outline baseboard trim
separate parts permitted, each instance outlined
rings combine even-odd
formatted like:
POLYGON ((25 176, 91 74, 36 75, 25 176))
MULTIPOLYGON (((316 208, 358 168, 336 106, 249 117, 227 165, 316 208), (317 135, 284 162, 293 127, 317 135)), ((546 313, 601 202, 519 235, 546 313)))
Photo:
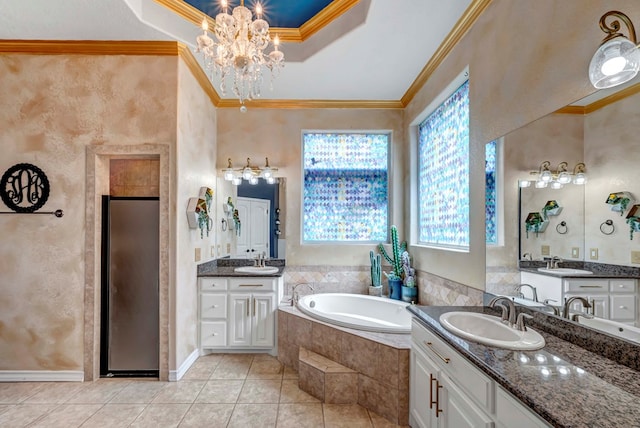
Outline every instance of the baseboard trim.
POLYGON ((64 370, 58 371, 36 370, 0 370, 0 382, 84 382, 84 371, 70 371, 64 370))
POLYGON ((197 359, 199 356, 199 352, 196 348, 187 358, 181 365, 177 370, 169 370, 169 381, 174 382, 180 380, 191 366, 197 359))

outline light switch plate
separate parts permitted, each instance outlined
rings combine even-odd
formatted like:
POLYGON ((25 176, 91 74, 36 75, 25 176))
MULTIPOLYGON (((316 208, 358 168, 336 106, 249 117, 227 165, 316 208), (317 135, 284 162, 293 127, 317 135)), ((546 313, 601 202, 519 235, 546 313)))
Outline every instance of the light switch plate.
POLYGON ((631 251, 631 263, 638 264, 640 264, 640 251, 631 251))
POLYGON ((579 247, 572 247, 572 251, 571 252, 572 258, 579 258, 580 250, 579 252, 579 247))
POLYGON ((227 243, 226 248, 226 253, 229 254, 231 253, 231 244, 229 243, 227 243))
POLYGON ((598 260, 598 248, 590 248, 590 259, 593 260, 598 260))
POLYGON ((211 245, 213 246, 210 246, 210 257, 215 257, 215 246, 211 245))
POLYGON ((541 248, 541 255, 550 255, 550 246, 548 245, 542 245, 541 248))
POLYGON ((201 260, 201 248, 195 248, 195 262, 197 262, 201 260))

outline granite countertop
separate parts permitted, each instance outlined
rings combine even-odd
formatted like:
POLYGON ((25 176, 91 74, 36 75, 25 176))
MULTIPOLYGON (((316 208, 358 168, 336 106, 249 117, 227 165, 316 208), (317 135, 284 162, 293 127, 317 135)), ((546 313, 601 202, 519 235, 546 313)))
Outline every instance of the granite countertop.
POLYGON ((282 259, 267 259, 265 263, 268 266, 278 267, 278 271, 274 273, 266 273, 255 274, 251 273, 235 272, 235 267, 248 266, 254 266, 254 259, 239 259, 221 258, 198 265, 197 274, 198 277, 280 277, 283 275, 285 267, 285 261, 282 259))
POLYGON ((533 328, 545 337, 546 344, 543 349, 536 351, 512 351, 487 346, 463 339, 447 331, 440 325, 439 318, 441 314, 451 311, 468 311, 498 314, 496 309, 487 307, 411 306, 407 308, 423 325, 457 350, 460 354, 519 399, 532 410, 555 427, 640 427, 640 372, 541 330, 533 321, 533 328))
POLYGON ((537 271, 539 267, 546 267, 546 262, 537 260, 533 261, 521 260, 519 266, 520 271, 528 272, 558 278, 569 278, 573 279, 578 278, 582 279, 597 278, 640 279, 640 268, 636 267, 620 265, 614 265, 602 263, 563 260, 560 267, 567 268, 571 268, 589 270, 594 274, 580 275, 558 275, 546 272, 537 271))
POLYGON ((573 274, 575 275, 567 274, 558 275, 552 273, 539 271, 537 268, 522 268, 521 266, 520 271, 532 273, 556 278, 565 279, 591 279, 595 278, 630 279, 638 279, 637 275, 631 273, 621 272, 599 272, 594 270, 592 274, 573 274))

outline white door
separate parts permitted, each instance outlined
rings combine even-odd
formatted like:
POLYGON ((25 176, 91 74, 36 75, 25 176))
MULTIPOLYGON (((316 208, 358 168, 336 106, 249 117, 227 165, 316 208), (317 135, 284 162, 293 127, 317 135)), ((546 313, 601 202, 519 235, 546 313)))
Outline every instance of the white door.
POLYGON ((268 256, 270 252, 269 247, 270 225, 269 219, 270 201, 268 200, 238 197, 236 206, 241 224, 241 228, 240 233, 237 239, 237 255, 242 256, 255 257, 263 252, 268 256))
POLYGON ((271 293, 267 294, 254 294, 252 303, 253 309, 252 313, 253 317, 252 324, 252 345, 263 347, 273 347, 275 335, 274 333, 275 295, 271 293))
POLYGON ((251 307, 251 295, 243 293, 231 293, 229 296, 229 308, 230 312, 229 331, 229 346, 251 346, 251 315, 250 311, 251 307))

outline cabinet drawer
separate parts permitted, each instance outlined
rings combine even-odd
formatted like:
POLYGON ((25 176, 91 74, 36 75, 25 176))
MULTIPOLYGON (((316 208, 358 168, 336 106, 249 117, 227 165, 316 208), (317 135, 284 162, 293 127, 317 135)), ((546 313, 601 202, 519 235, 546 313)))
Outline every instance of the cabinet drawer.
POLYGON ((200 327, 200 342, 202 348, 221 347, 226 346, 227 325, 226 321, 219 321, 217 322, 201 322, 200 327))
POLYGON ((565 292, 593 293, 602 292, 609 292, 609 281, 605 279, 583 280, 581 279, 573 279, 565 281, 565 292))
POLYGON ((635 280, 631 279, 611 279, 610 282, 610 291, 613 293, 635 293, 635 280))
POLYGON ((634 321, 636 318, 636 295, 612 295, 611 297, 610 313, 610 317, 612 320, 627 321, 634 321))
POLYGON ((445 371, 453 382, 465 390, 478 404, 491 413, 493 412, 493 394, 494 382, 480 372, 455 351, 447 344, 417 322, 413 320, 412 329, 412 338, 413 342, 412 346, 417 346, 422 349, 427 356, 433 361, 437 363, 441 370, 445 371), (449 362, 444 362, 446 358, 449 362))
POLYGON ((200 291, 220 291, 227 290, 228 285, 227 282, 228 282, 227 278, 215 277, 199 277, 200 287, 200 291))
POLYGON ((235 278, 229 278, 229 288, 232 290, 240 290, 247 291, 251 290, 262 291, 271 291, 275 290, 275 286, 276 280, 272 278, 256 277, 239 277, 235 278))
POLYGON ((201 294, 200 304, 201 318, 226 318, 227 314, 227 297, 226 293, 222 293, 218 294, 201 294))
POLYGON ((530 410, 523 405, 515 398, 501 387, 498 387, 496 391, 496 418, 498 423, 498 427, 513 428, 511 427, 526 428, 550 427, 550 425, 541 419, 530 410))

